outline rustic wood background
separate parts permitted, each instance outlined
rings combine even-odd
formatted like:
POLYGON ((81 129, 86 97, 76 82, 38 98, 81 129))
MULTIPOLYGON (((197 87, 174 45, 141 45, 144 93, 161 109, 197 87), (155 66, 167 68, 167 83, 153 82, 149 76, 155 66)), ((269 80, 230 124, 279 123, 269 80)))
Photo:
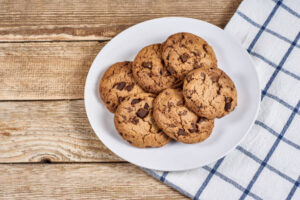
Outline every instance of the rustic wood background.
POLYGON ((107 41, 123 30, 134 24, 150 19, 167 16, 185 16, 204 20, 223 28, 235 11, 241 0, 184 0, 180 1, 166 0, 112 0, 90 1, 80 0, 18 1, 0 0, 0 199, 142 199, 181 199, 186 198, 179 193, 148 175, 137 167, 122 160, 107 149, 97 138, 90 126, 86 117, 83 100, 83 92, 85 79, 92 61, 107 41))

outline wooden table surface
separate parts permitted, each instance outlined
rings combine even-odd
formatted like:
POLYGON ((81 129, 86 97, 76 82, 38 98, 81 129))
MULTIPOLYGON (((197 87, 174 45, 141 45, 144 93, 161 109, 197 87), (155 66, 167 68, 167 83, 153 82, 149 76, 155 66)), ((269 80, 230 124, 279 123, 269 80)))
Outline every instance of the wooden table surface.
POLYGON ((167 16, 185 16, 204 20, 223 28, 235 11, 241 0, 211 0, 191 1, 183 0, 179 2, 171 0, 107 0, 95 1, 75 0, 27 1, 23 0, 15 1, 0 0, 0 199, 156 199, 185 199, 181 194, 153 178, 134 165, 128 163, 116 156, 99 141, 89 124, 84 108, 83 97, 83 92, 86 75, 94 58, 107 41, 123 30, 137 23, 150 19, 167 16))

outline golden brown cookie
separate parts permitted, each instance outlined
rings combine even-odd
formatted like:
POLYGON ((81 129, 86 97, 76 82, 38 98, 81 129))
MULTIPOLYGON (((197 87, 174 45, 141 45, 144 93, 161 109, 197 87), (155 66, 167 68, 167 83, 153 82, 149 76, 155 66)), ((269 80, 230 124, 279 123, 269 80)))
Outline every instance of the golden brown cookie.
POLYGON ((214 125, 214 120, 209 120, 205 118, 198 116, 187 108, 184 104, 184 99, 182 93, 179 89, 166 89, 157 96, 154 102, 153 116, 157 124, 164 132, 166 134, 173 139, 185 143, 197 143, 202 141, 209 137, 213 129, 214 125))
POLYGON ((237 104, 237 92, 234 84, 232 80, 221 69, 215 68, 200 68, 190 72, 185 78, 183 88, 183 93, 187 106, 198 115, 205 117, 209 119, 218 118, 222 117, 233 111, 237 104))
POLYGON ((127 141, 132 145, 138 147, 142 148, 147 147, 160 147, 170 142, 171 139, 161 131, 156 124, 153 118, 153 101, 155 97, 152 93, 141 93, 126 97, 124 101, 119 105, 116 111, 114 119, 115 126, 120 135, 127 141))
POLYGON ((158 93, 162 90, 173 86, 177 83, 177 79, 174 77, 167 71, 165 66, 161 57, 161 44, 154 44, 145 47, 141 50, 139 52, 135 58, 133 62, 133 66, 132 68, 134 77, 137 82, 145 91, 153 93, 158 93))
POLYGON ((124 99, 126 97, 129 95, 143 92, 143 90, 136 83, 132 75, 132 72, 131 67, 132 63, 127 61, 123 62, 120 62, 116 63, 109 68, 105 73, 102 78, 100 83, 99 90, 101 98, 109 111, 114 113, 118 106, 124 99))
POLYGON ((214 52, 211 46, 203 39, 193 34, 189 33, 177 33, 168 37, 168 38, 162 46, 162 57, 166 66, 168 71, 175 77, 182 80, 187 73, 194 69, 200 68, 205 66, 209 66, 217 67, 217 60, 214 52))

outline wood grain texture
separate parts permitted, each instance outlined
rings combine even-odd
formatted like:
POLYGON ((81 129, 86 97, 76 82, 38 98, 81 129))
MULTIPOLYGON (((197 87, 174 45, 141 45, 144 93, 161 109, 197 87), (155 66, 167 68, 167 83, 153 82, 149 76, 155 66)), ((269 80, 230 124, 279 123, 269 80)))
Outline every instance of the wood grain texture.
POLYGON ((166 185, 151 177, 137 167, 127 163, 121 164, 53 164, 47 165, 43 164, 11 165, 0 165, 0 199, 10 200, 13 199, 68 199, 138 199, 186 199, 186 198, 166 185))
POLYGON ((17 102, 0 102, 0 163, 35 162, 110 162, 123 161, 115 155, 103 145, 94 133, 88 121, 85 113, 83 100, 75 100, 69 101, 39 101, 17 102))
POLYGON ((43 99, 74 99, 83 98, 84 83, 89 69, 93 60, 105 43, 100 43, 95 41, 93 42, 53 42, 31 43, 0 43, 0 100, 20 100, 43 99))
POLYGON ((241 0, 186 0, 179 1, 167 0, 104 0, 99 1, 95 0, 87 2, 84 0, 66 0, 62 1, 58 0, 44 1, 18 1, 0 0, 0 41, 42 41, 65 40, 101 40, 111 38, 123 30, 137 23, 154 18, 170 16, 182 16, 200 19, 214 24, 223 28, 235 11, 241 0))

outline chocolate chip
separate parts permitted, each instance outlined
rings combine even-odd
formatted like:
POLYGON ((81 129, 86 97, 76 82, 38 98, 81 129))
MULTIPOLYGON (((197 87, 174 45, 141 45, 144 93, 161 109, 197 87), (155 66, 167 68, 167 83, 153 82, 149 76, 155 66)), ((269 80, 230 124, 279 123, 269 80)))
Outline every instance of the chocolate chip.
POLYGON ((124 82, 118 82, 120 83, 115 83, 113 86, 113 88, 116 86, 118 90, 121 90, 125 87, 126 83, 124 82))
POLYGON ((118 97, 118 100, 119 104, 126 99, 124 98, 126 97, 118 97))
POLYGON ((133 105, 138 103, 142 100, 139 98, 138 99, 134 99, 131 101, 131 105, 133 105))
POLYGON ((110 101, 105 102, 108 104, 110 104, 110 101))
POLYGON ((198 131, 198 127, 193 123, 191 124, 192 128, 193 129, 189 129, 187 130, 191 133, 197 132, 198 131))
POLYGON ((143 108, 140 108, 136 113, 136 115, 142 119, 146 117, 148 115, 149 111, 143 108))
POLYGON ((184 53, 184 54, 180 56, 180 61, 181 59, 182 63, 185 63, 188 59, 190 56, 186 53, 184 53))
POLYGON ((191 40, 188 41, 190 42, 188 43, 193 44, 193 41, 191 40))
POLYGON ((173 128, 177 126, 174 124, 169 124, 169 127, 173 128))
POLYGON ((193 67, 195 68, 193 69, 197 69, 203 67, 203 63, 197 64, 199 63, 194 63, 193 67))
POLYGON ((187 83, 188 81, 189 83, 192 79, 192 74, 190 74, 186 76, 187 83))
POLYGON ((163 73, 162 70, 159 71, 160 75, 164 74, 163 73))
POLYGON ((219 80, 219 76, 210 76, 210 78, 213 83, 218 81, 219 80))
POLYGON ((142 65, 142 67, 147 68, 151 70, 152 68, 152 62, 143 62, 142 65))
POLYGON ((147 97, 156 98, 156 96, 154 95, 150 95, 147 97))
POLYGON ((207 46, 207 44, 203 44, 203 46, 202 46, 204 51, 207 53, 208 53, 207 46))
POLYGON ((179 129, 177 133, 179 135, 184 135, 185 134, 185 130, 183 129, 179 129))
POLYGON ((165 92, 166 95, 170 95, 170 93, 169 92, 165 92))
POLYGON ((186 110, 182 112, 177 113, 179 114, 179 116, 183 116, 187 114, 187 111, 186 110))
POLYGON ((131 122, 136 125, 137 123, 138 125, 139 119, 137 117, 134 117, 131 122))
POLYGON ((133 83, 129 85, 124 88, 128 91, 131 91, 133 89, 134 85, 134 83, 133 83))
POLYGON ((203 80, 205 79, 205 75, 202 71, 200 74, 200 75, 203 80))
POLYGON ((148 110, 149 108, 149 107, 148 103, 145 103, 144 108, 148 110))
POLYGON ((181 100, 177 102, 176 105, 179 106, 183 105, 185 103, 181 100))
POLYGON ((167 70, 172 74, 176 74, 176 72, 173 67, 169 66, 168 65, 167 70))
POLYGON ((200 123, 206 120, 206 118, 202 117, 198 117, 197 121, 196 122, 196 123, 200 123))
POLYGON ((225 109, 224 107, 225 111, 229 111, 231 108, 231 104, 233 99, 230 97, 225 97, 225 109))
POLYGON ((199 56, 199 53, 197 52, 192 51, 191 53, 195 56, 199 56))

